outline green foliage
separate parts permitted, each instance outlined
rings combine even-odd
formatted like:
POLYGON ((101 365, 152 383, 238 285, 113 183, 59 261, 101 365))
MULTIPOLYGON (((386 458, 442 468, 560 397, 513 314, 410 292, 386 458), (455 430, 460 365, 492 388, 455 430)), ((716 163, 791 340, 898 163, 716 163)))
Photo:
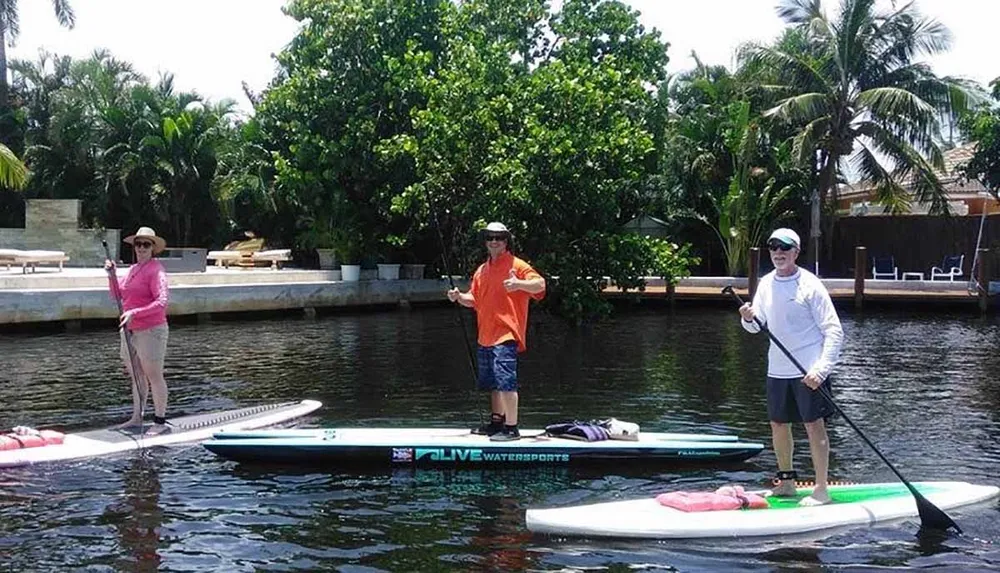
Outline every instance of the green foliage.
POLYGON ((722 257, 728 275, 743 275, 747 270, 747 256, 750 247, 760 245, 766 232, 778 221, 792 215, 792 208, 807 187, 808 174, 797 168, 798 163, 790 157, 791 141, 781 127, 765 121, 753 107, 754 89, 752 78, 731 74, 726 68, 704 66, 699 61, 695 69, 674 79, 669 86, 673 109, 666 126, 663 168, 681 190, 672 204, 673 211, 701 221, 709 227, 722 249, 722 257))
POLYGON ((27 168, 6 145, 0 144, 0 187, 4 187, 10 189, 20 189, 25 186, 28 176, 27 168))
POLYGON ((163 76, 157 85, 150 85, 131 65, 99 51, 89 59, 77 61, 43 54, 37 62, 14 62, 14 90, 24 105, 27 126, 25 157, 33 173, 26 192, 29 197, 82 198, 85 221, 96 226, 129 229, 144 225, 154 226, 175 245, 208 245, 218 241, 219 213, 212 190, 218 162, 216 156, 227 129, 232 103, 208 104, 194 94, 174 93, 171 76, 163 76))
POLYGON ((980 181, 996 196, 1000 196, 1000 110, 996 102, 1000 101, 1000 78, 992 82, 994 103, 990 105, 982 105, 972 112, 963 117, 960 126, 965 137, 975 144, 975 153, 968 163, 961 167, 965 177, 980 181))
POLYGON ((293 227, 283 234, 295 237, 301 246, 335 241, 332 236, 351 238, 350 242, 340 238, 341 250, 368 249, 388 234, 403 234, 411 223, 393 215, 389 198, 413 182, 412 166, 401 158, 387 158, 375 151, 380 142, 411 131, 410 109, 421 103, 422 97, 414 88, 412 79, 402 82, 391 69, 409 51, 426 52, 433 61, 440 40, 439 15, 450 7, 448 0, 423 0, 416 2, 367 2, 359 0, 292 0, 285 11, 304 24, 302 30, 277 58, 281 69, 277 78, 260 100, 255 117, 274 164, 273 190, 299 213, 293 227))
POLYGON ((699 261, 690 255, 688 245, 680 245, 659 239, 630 234, 605 234, 591 230, 561 248, 542 253, 535 263, 541 268, 560 268, 557 280, 548 281, 548 299, 560 314, 576 321, 607 315, 611 308, 599 293, 604 289, 612 285, 624 291, 641 291, 645 289, 644 277, 661 277, 673 285, 687 274, 689 268, 699 261))
MULTIPOLYGON (((463 268, 470 271, 483 254, 475 234, 484 221, 503 220, 514 230, 518 249, 549 275, 559 275, 557 309, 576 320, 603 313, 606 308, 600 301, 601 280, 587 277, 613 276, 617 284, 632 288, 640 284, 656 253, 656 243, 625 236, 622 225, 641 213, 646 203, 644 183, 656 175, 655 146, 648 113, 655 100, 646 87, 661 82, 667 54, 658 34, 644 31, 633 12, 620 2, 569 0, 558 13, 549 16, 542 1, 512 0, 505 2, 470 1, 443 12, 444 47, 436 56, 414 44, 393 66, 397 83, 414 86, 426 104, 412 108, 413 131, 396 135, 379 148, 387 159, 407 159, 415 168, 416 180, 391 199, 393 211, 428 225, 435 213, 463 268)), ((669 274, 679 276, 687 272, 683 256, 669 274)))
POLYGON ((942 24, 923 17, 912 3, 883 10, 872 0, 841 0, 835 19, 823 13, 820 2, 809 0, 783 0, 778 11, 790 26, 775 45, 751 45, 743 50, 742 66, 779 99, 764 115, 797 129, 794 141, 793 154, 804 167, 818 170, 819 183, 813 210, 813 227, 820 225, 820 207, 834 204, 845 161, 849 160, 864 182, 873 185, 877 199, 895 213, 908 211, 911 199, 931 202, 933 212, 948 212, 945 192, 935 172, 943 163, 938 142, 942 115, 953 119, 966 108, 975 91, 969 82, 937 76, 918 59, 946 51, 951 38, 942 24), (900 183, 908 179, 910 190, 900 183))

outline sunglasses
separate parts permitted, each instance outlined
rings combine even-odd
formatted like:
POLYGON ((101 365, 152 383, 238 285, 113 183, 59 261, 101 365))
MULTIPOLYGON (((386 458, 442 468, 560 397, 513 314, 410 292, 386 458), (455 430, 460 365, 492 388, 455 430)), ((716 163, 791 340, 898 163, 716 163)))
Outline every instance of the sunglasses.
POLYGON ((775 251, 779 250, 784 251, 788 251, 795 247, 794 246, 783 243, 775 241, 775 242, 768 243, 768 247, 770 251, 775 251))
POLYGON ((133 244, 135 248, 151 248, 153 247, 153 243, 149 242, 139 241, 137 241, 133 243, 133 244))
POLYGON ((484 235, 486 241, 507 241, 507 235, 502 233, 498 234, 488 233, 484 235))

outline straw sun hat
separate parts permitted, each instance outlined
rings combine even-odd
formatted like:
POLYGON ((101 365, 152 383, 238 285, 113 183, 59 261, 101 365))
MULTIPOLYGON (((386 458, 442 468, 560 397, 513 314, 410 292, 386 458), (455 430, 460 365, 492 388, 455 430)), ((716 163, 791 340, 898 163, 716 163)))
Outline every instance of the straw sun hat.
POLYGON ((153 253, 157 254, 163 251, 166 247, 166 240, 156 235, 156 233, 152 228, 143 226, 139 228, 136 233, 125 238, 124 242, 131 245, 134 243, 135 239, 148 239, 154 243, 153 253))

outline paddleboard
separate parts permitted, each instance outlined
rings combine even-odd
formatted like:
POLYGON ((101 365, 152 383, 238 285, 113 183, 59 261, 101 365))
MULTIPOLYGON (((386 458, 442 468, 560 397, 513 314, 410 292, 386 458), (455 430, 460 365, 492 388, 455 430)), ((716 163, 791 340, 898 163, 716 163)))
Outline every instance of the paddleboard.
POLYGON ((641 433, 636 441, 612 440, 590 442, 547 436, 540 430, 522 430, 520 440, 509 442, 493 442, 486 436, 472 434, 468 429, 426 428, 334 428, 311 430, 287 430, 217 433, 202 445, 210 451, 233 460, 251 462, 272 462, 313 465, 324 464, 381 464, 399 466, 441 465, 448 466, 505 465, 562 465, 592 462, 681 462, 706 463, 745 460, 763 450, 763 444, 741 441, 735 436, 701 434, 641 433))
MULTIPOLYGON (((662 505, 652 498, 545 509, 530 509, 526 511, 526 525, 531 532, 570 536, 628 538, 678 539, 775 536, 812 532, 849 526, 872 525, 881 522, 918 517, 918 511, 913 497, 903 483, 858 484, 829 486, 832 504, 813 507, 799 507, 798 501, 811 493, 812 488, 799 488, 796 498, 767 497, 768 509, 685 512, 662 505)), ((1000 488, 959 482, 913 482, 917 490, 929 501, 943 511, 989 500, 1000 497, 1000 488)))
MULTIPOLYGON (((0 451, 0 468, 21 466, 39 463, 79 459, 153 447, 195 442, 209 438, 213 433, 224 430, 244 430, 264 427, 284 422, 309 414, 322 406, 321 402, 310 400, 257 406, 231 410, 170 418, 170 431, 154 436, 141 434, 138 428, 120 429, 104 429, 71 434, 66 434, 62 444, 0 451)), ((143 429, 150 428, 147 423, 143 429)))

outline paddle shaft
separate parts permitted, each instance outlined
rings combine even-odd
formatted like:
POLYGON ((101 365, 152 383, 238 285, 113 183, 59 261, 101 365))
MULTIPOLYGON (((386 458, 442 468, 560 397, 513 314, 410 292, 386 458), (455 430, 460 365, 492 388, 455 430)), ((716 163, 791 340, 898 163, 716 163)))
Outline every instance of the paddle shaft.
MULTIPOLYGON (((844 420, 862 439, 902 482, 915 498, 923 526, 944 530, 952 527, 959 533, 963 532, 956 523, 940 509, 935 506, 929 501, 909 482, 839 406, 834 400, 827 387, 821 385, 817 389, 827 401, 844 420)), ((754 316, 754 321, 761 330, 767 333, 770 339, 798 369, 804 377, 808 372, 784 345, 764 324, 758 317, 754 316)), ((741 308, 744 303, 743 299, 736 293, 732 286, 723 287, 722 293, 731 295, 738 303, 741 308)))
MULTIPOLYGON (((139 379, 144 377, 132 340, 132 332, 124 325, 119 325, 125 341, 127 351, 132 368, 131 373, 132 382, 140 399, 140 434, 141 436, 142 422, 141 420, 144 416, 145 399, 141 390, 139 379)), ((115 299, 119 313, 119 322, 124 313, 123 300, 114 266, 107 270, 113 295, 115 299)), ((102 244, 104 248, 107 260, 111 260, 110 250, 107 242, 102 240, 102 244)))
MULTIPOLYGON (((425 185, 424 189, 429 209, 431 213, 440 243, 443 266, 449 282, 450 288, 457 289, 452 275, 446 245, 435 205, 431 194, 425 185)), ((463 312, 460 304, 456 303, 455 305, 467 352, 468 357, 468 361, 474 384, 478 384, 478 378, 476 364, 471 344, 466 327, 463 312)))

